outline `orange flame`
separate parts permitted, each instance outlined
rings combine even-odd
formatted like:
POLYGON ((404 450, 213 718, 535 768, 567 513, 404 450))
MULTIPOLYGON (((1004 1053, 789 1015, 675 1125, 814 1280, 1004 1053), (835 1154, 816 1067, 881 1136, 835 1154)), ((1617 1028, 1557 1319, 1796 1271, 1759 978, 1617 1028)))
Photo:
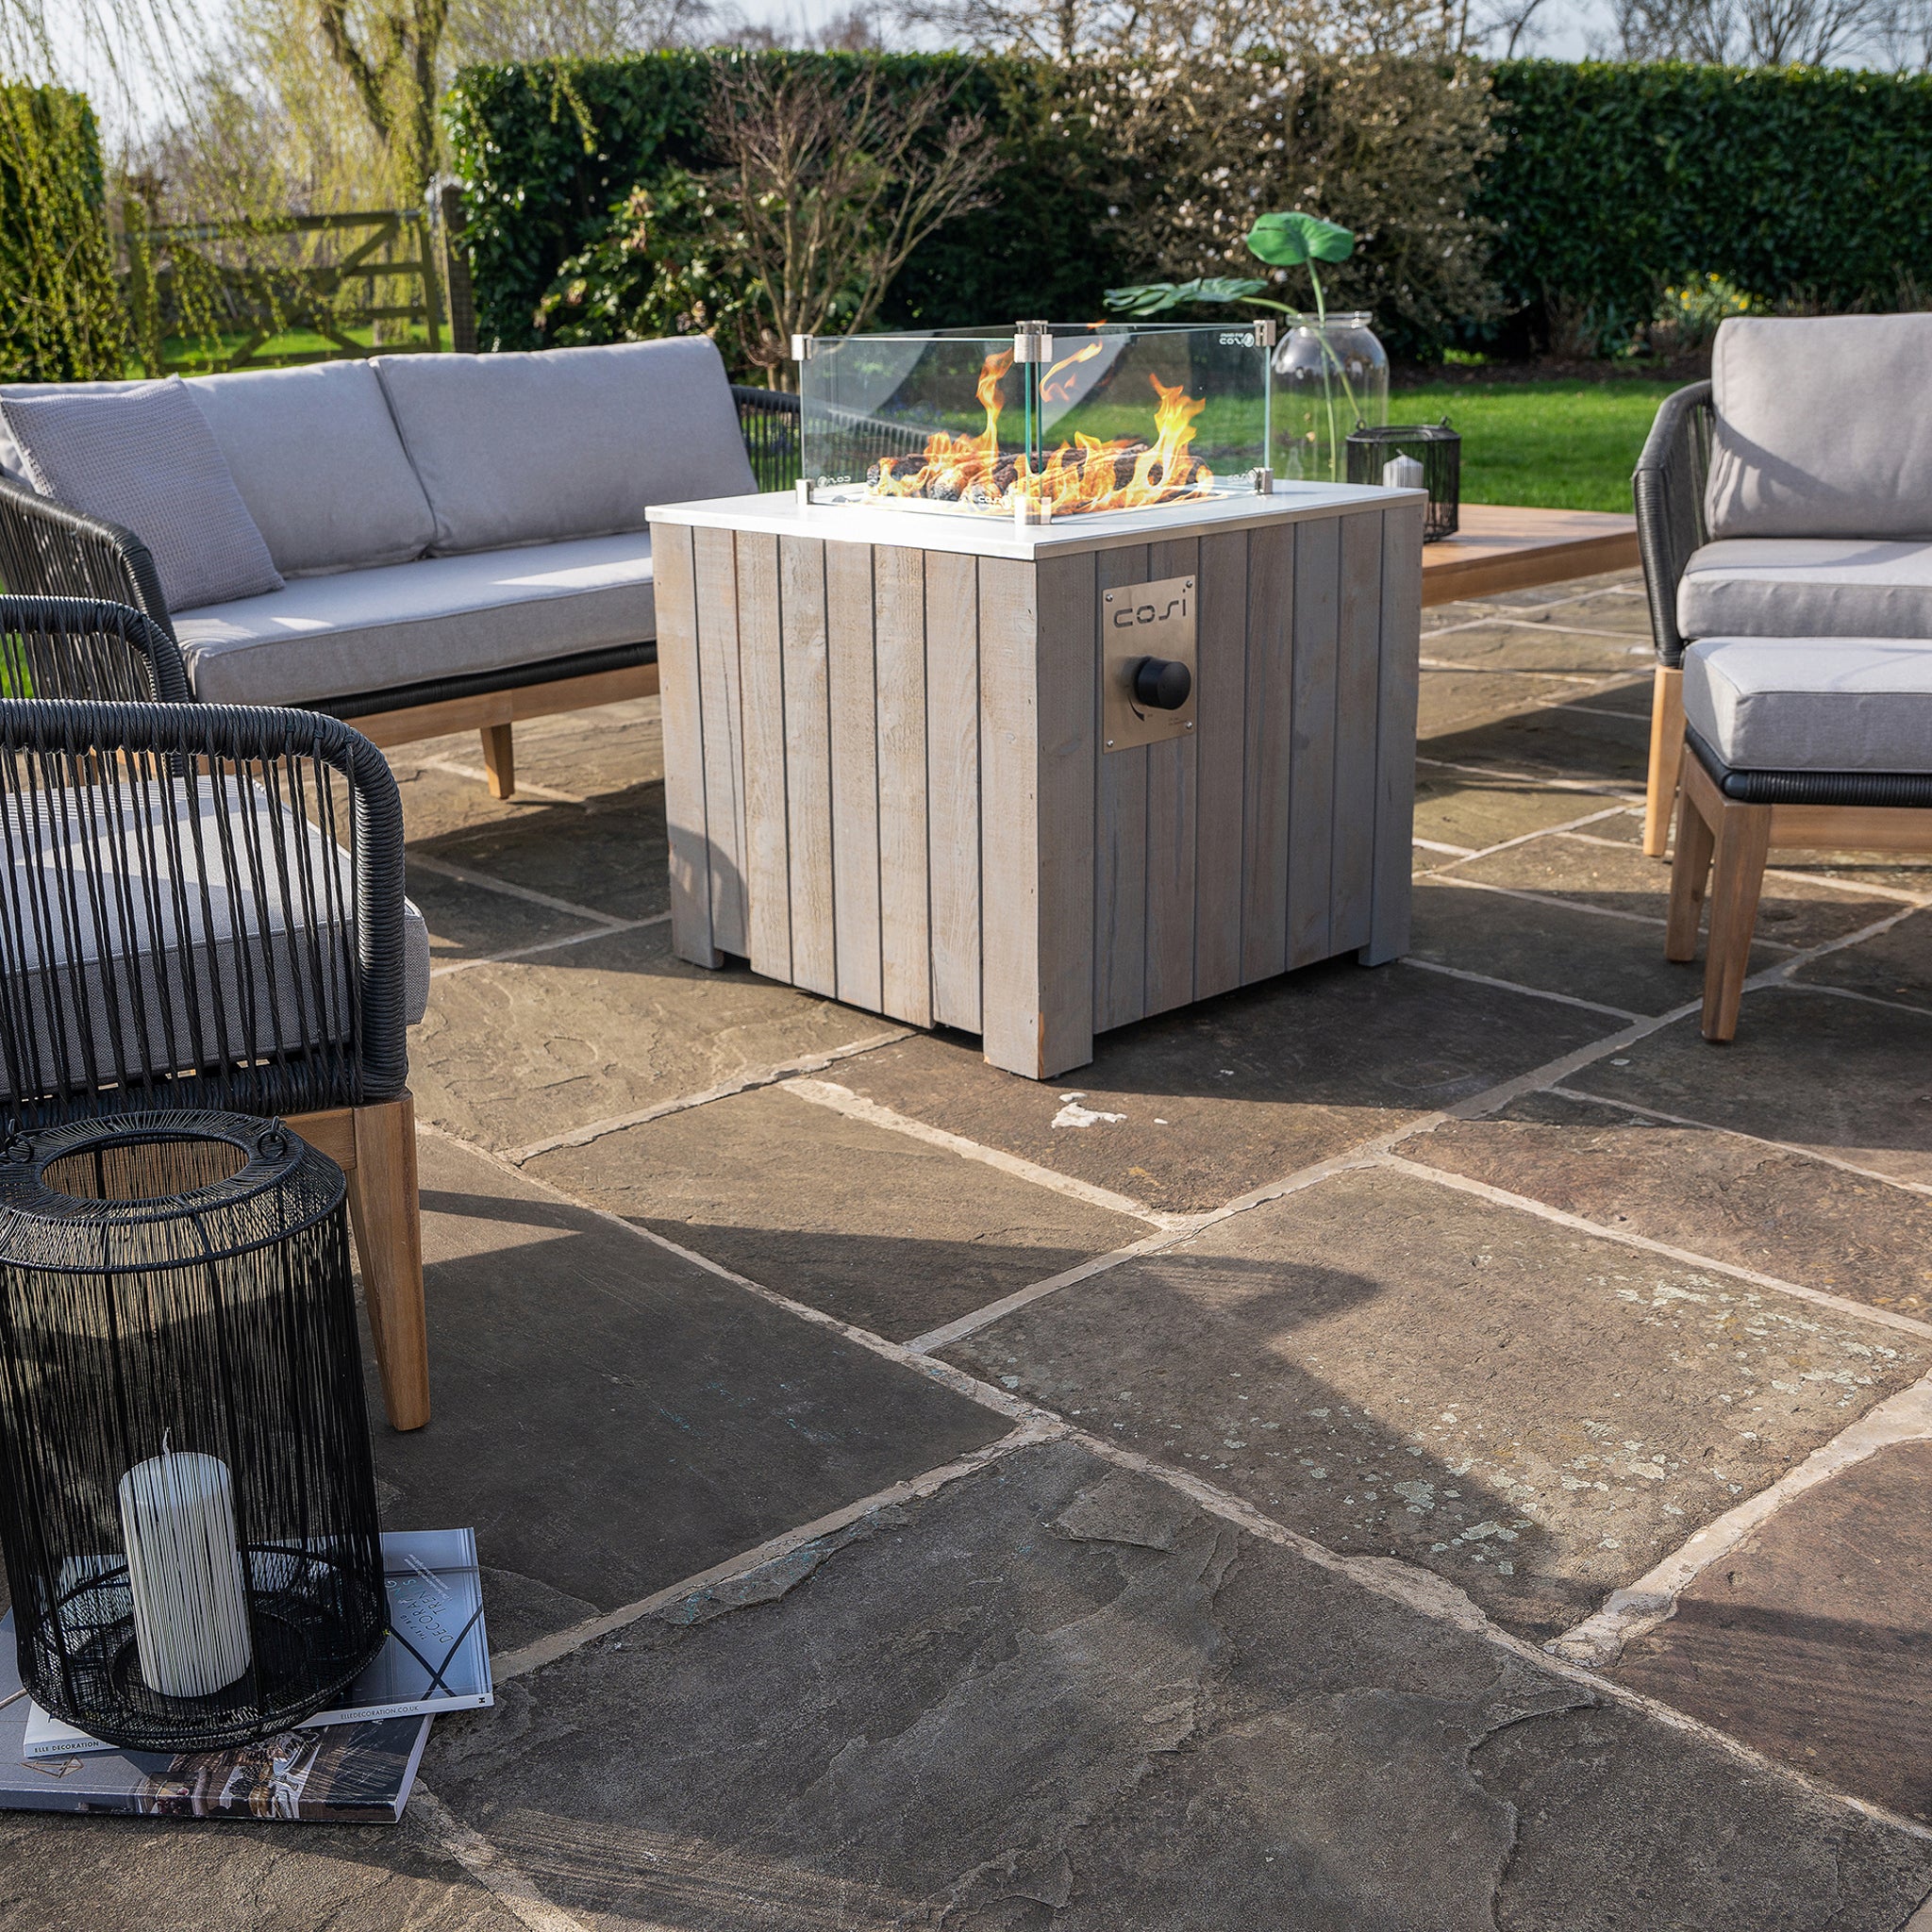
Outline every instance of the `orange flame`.
POLYGON ((1062 371, 1089 360, 1102 353, 1105 344, 1094 341, 1051 366, 1041 383, 1041 395, 1044 400, 1071 403, 1075 386, 1074 379, 1070 375, 1060 386, 1059 394, 1055 391, 1054 379, 1062 371))
MULTIPOLYGON (((1150 376, 1158 397, 1152 441, 1123 439, 1105 441, 1077 431, 1072 443, 1058 446, 1037 473, 1024 453, 1001 456, 996 429, 1004 400, 1000 382, 1013 365, 1011 350, 987 357, 974 392, 986 414, 986 430, 979 436, 932 435, 919 467, 901 475, 900 466, 911 458, 883 458, 868 473, 867 494, 875 498, 918 497, 991 512, 1010 508, 1017 500, 1048 507, 1053 514, 1136 508, 1212 494, 1213 473, 1188 453, 1206 402, 1150 376)), ((1053 366, 1047 376, 1098 354, 1103 345, 1095 341, 1053 366)))

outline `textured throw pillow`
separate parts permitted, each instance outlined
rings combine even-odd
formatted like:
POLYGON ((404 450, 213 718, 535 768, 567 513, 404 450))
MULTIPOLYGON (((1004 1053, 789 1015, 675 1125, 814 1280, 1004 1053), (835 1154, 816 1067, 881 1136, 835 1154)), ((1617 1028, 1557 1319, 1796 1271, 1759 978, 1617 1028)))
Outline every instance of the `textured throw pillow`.
POLYGON ((104 392, 57 392, 1 400, 0 407, 36 491, 66 507, 125 527, 148 546, 170 612, 233 601, 282 589, 282 579, 193 396, 177 377, 104 392))

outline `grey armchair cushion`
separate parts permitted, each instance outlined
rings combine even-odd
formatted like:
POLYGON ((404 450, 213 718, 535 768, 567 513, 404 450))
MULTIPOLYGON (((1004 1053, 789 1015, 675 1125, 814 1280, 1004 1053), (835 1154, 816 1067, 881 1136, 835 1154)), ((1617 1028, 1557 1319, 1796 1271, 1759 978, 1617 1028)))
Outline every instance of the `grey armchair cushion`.
MULTIPOLYGON (((114 1029, 136 1049, 130 1058, 160 1058, 172 1031, 176 1066, 149 1065, 157 1073, 187 1071, 192 1064, 193 1026, 211 1052, 219 1041, 286 1050, 343 1041, 351 1036, 350 991, 339 971, 317 986, 306 940, 299 889, 288 895, 299 917, 292 933, 280 897, 232 893, 221 858, 220 818, 232 807, 202 777, 192 789, 119 788, 82 812, 38 798, 24 826, 19 803, 8 800, 5 842, 17 874, 31 867, 81 878, 86 846, 107 876, 121 876, 128 855, 145 850, 157 862, 152 875, 102 915, 84 891, 62 896, 69 921, 52 931, 24 930, 25 956, 0 962, 25 994, 21 1003, 42 1080, 70 1082, 87 1077, 85 1031, 104 1043, 98 1056, 111 1064, 114 1029), (163 832, 142 841, 99 836, 102 822, 125 830, 148 814, 172 810, 177 822, 200 821, 195 837, 174 843, 163 832), (82 1014, 69 967, 77 960, 82 1014), (172 853, 183 856, 178 878, 172 853)), ((277 813, 258 792, 247 820, 253 833, 280 820, 282 835, 259 840, 266 867, 300 866, 316 881, 335 868, 345 948, 356 943, 350 856, 285 808, 277 813)), ((406 1018, 413 1025, 426 1008, 430 967, 427 928, 418 909, 406 899, 403 941, 406 1018)), ((24 880, 10 890, 25 902, 40 894, 24 880)), ((0 1093, 11 1084, 0 1060, 0 1093)))
POLYGON ((288 578, 405 561, 424 555, 434 539, 435 525, 427 499, 408 460, 376 375, 365 360, 344 360, 277 370, 245 371, 192 379, 189 384, 278 570, 288 578))
POLYGON ((513 354, 382 357, 375 362, 407 451, 435 513, 434 555, 449 555, 643 530, 649 508, 656 504, 749 492, 756 489, 721 356, 708 338, 687 337, 658 341, 513 354))
POLYGON ((1871 638, 1715 638, 1699 641, 1685 653, 1683 693, 1686 720, 1729 766, 1753 771, 1932 773, 1932 642, 1871 638))
POLYGON ((1714 438, 1706 497, 1707 525, 1712 539, 1787 537, 1906 539, 1932 537, 1932 313, 1818 318, 1728 318, 1720 326, 1713 352, 1714 438))
POLYGON ((654 638, 655 613, 650 535, 637 534, 417 561, 295 582, 271 595, 176 615, 175 627, 195 695, 203 701, 283 705, 355 695, 441 677, 490 671, 654 638))
POLYGON ((1678 628, 1687 639, 1725 635, 1932 638, 1932 544, 1837 539, 1725 540, 1694 551, 1679 584, 1677 602, 1678 628))
POLYGON ((163 597, 172 609, 255 595, 282 588, 281 577, 194 397, 177 377, 114 390, 11 395, 0 407, 36 490, 72 508, 126 527, 142 540, 153 557, 163 597))

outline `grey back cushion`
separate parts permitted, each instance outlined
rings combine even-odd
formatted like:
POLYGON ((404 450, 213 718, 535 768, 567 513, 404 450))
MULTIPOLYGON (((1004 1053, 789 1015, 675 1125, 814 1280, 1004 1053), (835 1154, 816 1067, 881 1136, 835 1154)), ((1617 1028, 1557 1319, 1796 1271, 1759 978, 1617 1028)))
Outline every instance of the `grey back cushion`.
POLYGON ((55 392, 0 400, 0 408, 39 493, 132 531, 148 547, 170 611, 235 600, 279 590, 284 583, 193 396, 177 377, 105 391, 55 392))
POLYGON ((433 553, 442 555, 643 530, 652 505, 754 491, 755 488, 721 356, 708 338, 687 337, 657 341, 525 353, 384 357, 375 360, 409 458, 428 496, 437 524, 433 553))
POLYGON ((436 533, 429 504, 404 451, 378 378, 365 360, 344 360, 277 370, 245 371, 192 379, 189 383, 276 566, 285 576, 305 576, 411 560, 426 552, 436 533))
POLYGON ((1705 506, 1711 538, 1854 537, 1890 539, 1932 537, 1932 313, 1818 318, 1729 318, 1719 329, 1713 353, 1714 441, 1705 506))

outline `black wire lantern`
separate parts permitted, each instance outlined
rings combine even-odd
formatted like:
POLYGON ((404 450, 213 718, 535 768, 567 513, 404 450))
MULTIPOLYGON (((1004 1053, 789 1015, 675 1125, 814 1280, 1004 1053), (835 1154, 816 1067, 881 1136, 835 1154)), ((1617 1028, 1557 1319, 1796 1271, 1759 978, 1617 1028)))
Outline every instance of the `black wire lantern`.
POLYGON ((287 1729, 325 1707, 373 1660, 386 1639, 387 1607, 341 1169, 279 1123, 210 1112, 173 1112, 78 1121, 13 1138, 0 1161, 0 1537, 14 1609, 22 1683, 51 1714, 119 1748, 175 1753, 235 1746, 287 1729))
POLYGON ((1347 483, 1427 489, 1424 542, 1436 542, 1455 534, 1458 527, 1460 436, 1444 421, 1439 425, 1359 426, 1346 438, 1346 479, 1347 483))

